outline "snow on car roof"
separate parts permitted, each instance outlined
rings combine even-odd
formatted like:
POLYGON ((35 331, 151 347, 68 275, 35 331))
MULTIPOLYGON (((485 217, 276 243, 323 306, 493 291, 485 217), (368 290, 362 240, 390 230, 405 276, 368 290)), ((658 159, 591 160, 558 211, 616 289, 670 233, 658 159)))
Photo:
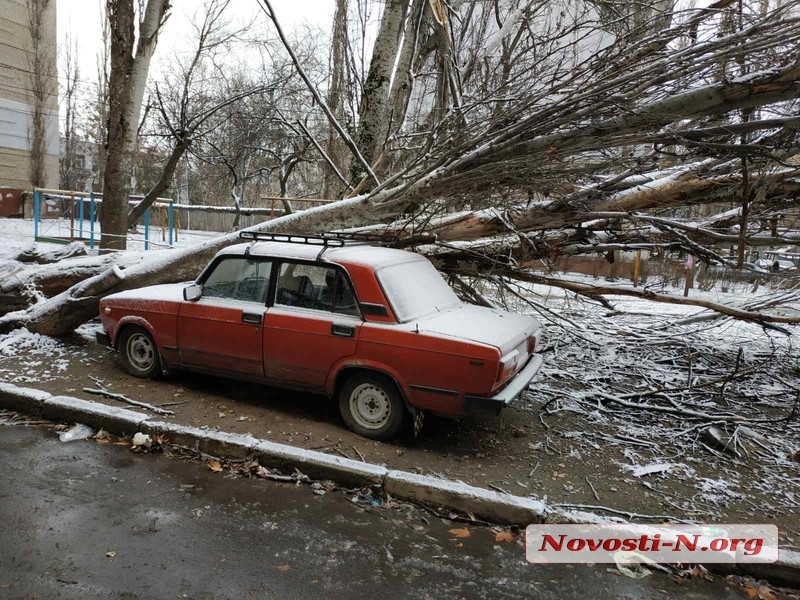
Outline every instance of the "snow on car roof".
MULTIPOLYGON (((322 255, 322 261, 337 263, 357 264, 374 268, 416 260, 426 260, 422 257, 412 252, 369 245, 355 245, 357 246, 328 247, 322 255)), ((265 241, 257 243, 251 247, 250 254, 254 256, 287 258, 303 260, 316 260, 322 248, 318 245, 265 241)), ((230 246, 220 251, 218 255, 242 255, 252 243, 243 243, 230 246)))

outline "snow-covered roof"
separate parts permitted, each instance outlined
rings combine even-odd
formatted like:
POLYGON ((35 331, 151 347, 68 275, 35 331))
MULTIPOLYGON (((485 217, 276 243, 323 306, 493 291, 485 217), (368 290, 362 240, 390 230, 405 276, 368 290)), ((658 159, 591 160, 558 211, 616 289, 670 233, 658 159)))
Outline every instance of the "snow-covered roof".
MULTIPOLYGON (((321 261, 342 264, 358 264, 374 268, 416 260, 425 260, 422 256, 408 251, 365 245, 338 247, 328 247, 322 255, 321 261)), ((316 260, 323 248, 318 245, 266 241, 253 244, 249 253, 254 256, 287 258, 303 260, 316 260)), ((218 255, 242 255, 252 243, 243 243, 227 247, 220 251, 218 255)))

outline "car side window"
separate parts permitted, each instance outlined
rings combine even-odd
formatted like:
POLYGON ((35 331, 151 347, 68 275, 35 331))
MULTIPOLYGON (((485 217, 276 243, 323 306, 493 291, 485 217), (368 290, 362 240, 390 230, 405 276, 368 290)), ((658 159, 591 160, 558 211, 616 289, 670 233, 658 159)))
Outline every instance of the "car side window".
POLYGON ((312 264, 282 263, 277 282, 275 304, 278 305, 298 307, 355 316, 359 316, 356 298, 351 285, 345 276, 336 269, 312 264))
POLYGON ((271 269, 271 262, 246 258, 232 257, 221 260, 203 283, 203 297, 210 297, 223 298, 265 304, 271 269))
POLYGON ((357 304, 357 300, 349 281, 342 273, 338 273, 336 278, 335 287, 333 293, 333 312, 340 314, 355 316, 360 316, 357 304))

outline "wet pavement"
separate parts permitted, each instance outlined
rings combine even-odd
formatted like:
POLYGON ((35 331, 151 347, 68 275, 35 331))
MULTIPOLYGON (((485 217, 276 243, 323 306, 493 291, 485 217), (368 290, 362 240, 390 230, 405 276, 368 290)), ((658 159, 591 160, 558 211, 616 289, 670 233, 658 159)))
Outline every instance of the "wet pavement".
POLYGON ((134 454, 128 448, 89 441, 62 443, 52 429, 12 426, 0 428, 0 598, 307 598, 402 597, 415 598, 745 598, 743 591, 720 580, 689 579, 679 584, 659 572, 638 581, 608 571, 610 566, 536 566, 526 563, 521 543, 497 542, 490 528, 446 521, 415 507, 366 508, 354 504, 350 496, 336 491, 317 496, 309 487, 243 478, 211 471, 204 463, 157 455, 134 454))

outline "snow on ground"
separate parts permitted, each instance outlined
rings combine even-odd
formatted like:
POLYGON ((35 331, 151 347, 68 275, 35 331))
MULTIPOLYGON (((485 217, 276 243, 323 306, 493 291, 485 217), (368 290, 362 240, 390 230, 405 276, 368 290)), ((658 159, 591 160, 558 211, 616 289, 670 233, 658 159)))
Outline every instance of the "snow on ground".
MULTIPOLYGON (((30 219, 14 219, 0 218, 0 237, 3 241, 0 251, 0 260, 7 257, 12 253, 14 248, 23 248, 32 245, 34 240, 34 222, 30 219)), ((213 232, 179 229, 172 247, 187 247, 225 234, 218 232, 213 232)), ((63 219, 55 219, 40 221, 39 236, 69 238, 71 230, 70 221, 63 219)), ((168 248, 168 234, 162 231, 161 226, 152 226, 149 233, 150 249, 154 250, 168 248)), ((139 227, 137 233, 129 233, 128 249, 134 251, 144 250, 144 228, 139 227)), ((89 244, 89 227, 88 222, 84 222, 83 237, 88 250, 89 244)), ((95 224, 95 242, 99 243, 101 228, 99 222, 95 224)), ((46 248, 57 248, 60 244, 47 242, 36 242, 46 248)), ((77 239, 81 234, 79 226, 75 223, 73 235, 77 239)))
MULTIPOLYGON (((690 317, 712 315, 702 308, 658 303, 630 297, 609 297, 615 311, 560 289, 530 285, 511 308, 538 316, 544 327, 546 344, 544 365, 527 398, 527 409, 548 425, 554 437, 581 437, 589 447, 612 446, 622 449, 626 462, 618 464, 620 472, 642 477, 643 486, 665 496, 674 508, 692 512, 698 505, 724 507, 743 498, 742 485, 766 495, 765 512, 795 511, 800 491, 800 353, 794 348, 798 326, 783 326, 784 332, 766 329, 757 324, 722 317, 683 324, 690 317), (694 480, 695 495, 679 497, 669 495, 670 481, 694 480), (714 426, 726 443, 716 443, 709 433, 714 426), (575 417, 585 423, 581 431, 574 431, 575 417)), ((766 299, 765 289, 753 296, 741 288, 732 292, 691 290, 690 295, 729 305, 742 305, 766 299)), ((775 310, 796 314, 800 307, 796 304, 775 310)))
POLYGON ((42 376, 53 377, 65 371, 69 365, 69 361, 66 357, 70 353, 70 349, 62 341, 35 333, 31 333, 26 328, 13 330, 10 334, 0 336, 0 378, 13 383, 34 383, 42 376), (6 369, 3 364, 5 358, 17 357, 23 355, 22 368, 6 369), (49 369, 41 370, 45 363, 49 363, 49 369))
MULTIPOLYGON (((95 333, 101 330, 99 323, 88 323, 79 327, 72 338, 67 340, 55 338, 31 332, 24 328, 17 329, 5 335, 0 335, 0 380, 17 384, 34 386, 43 379, 68 379, 65 375, 72 362, 79 363, 90 371, 92 362, 84 348, 89 344, 95 344, 95 333)), ((73 390, 65 388, 64 392, 73 390)))

